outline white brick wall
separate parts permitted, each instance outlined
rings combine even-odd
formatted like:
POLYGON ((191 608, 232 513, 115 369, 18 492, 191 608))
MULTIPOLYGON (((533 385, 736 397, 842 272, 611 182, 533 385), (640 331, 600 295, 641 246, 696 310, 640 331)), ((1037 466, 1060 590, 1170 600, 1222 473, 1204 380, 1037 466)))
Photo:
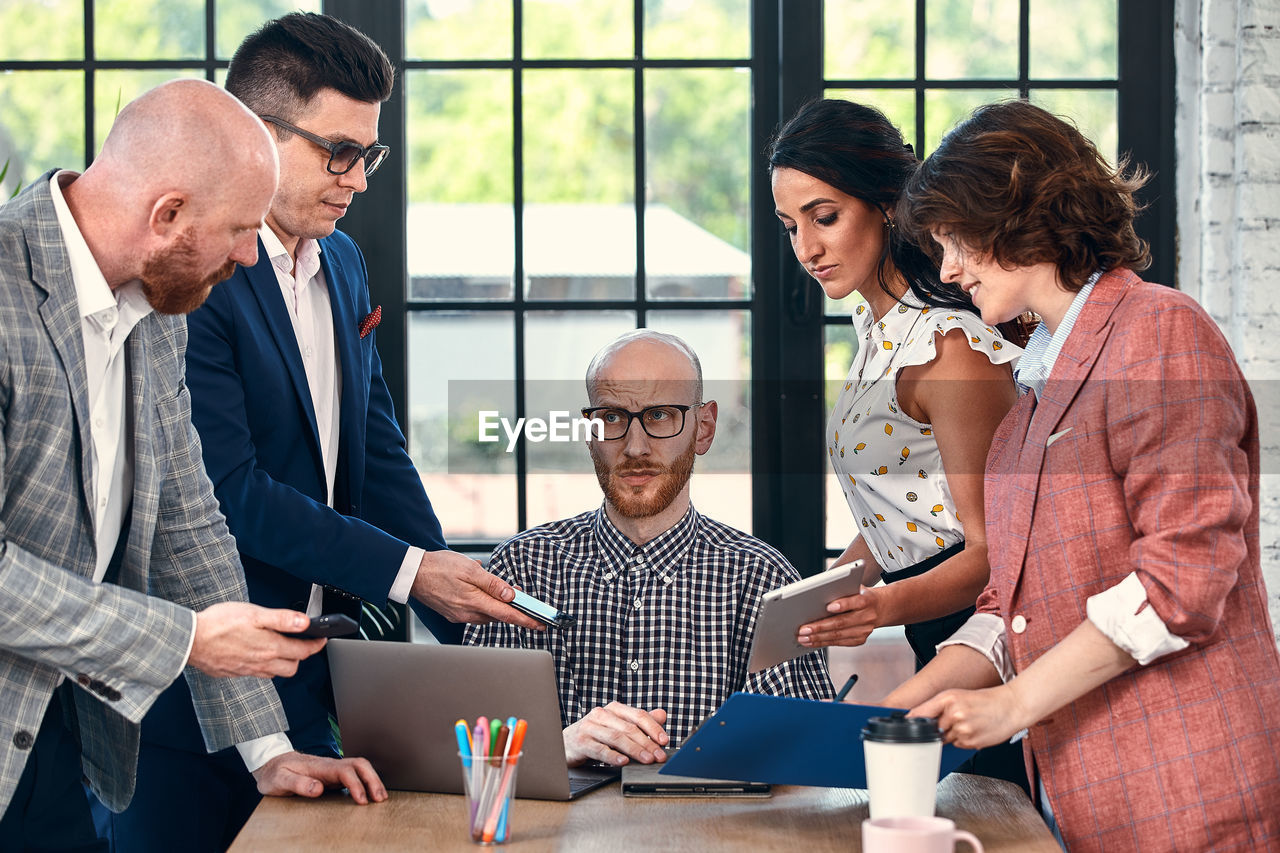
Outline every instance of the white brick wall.
POLYGON ((1223 328, 1251 382, 1258 403, 1263 455, 1261 543, 1272 621, 1280 642, 1280 429, 1280 299, 1280 0, 1176 0, 1177 115, 1176 119, 1179 247, 1178 286, 1198 299, 1223 328))

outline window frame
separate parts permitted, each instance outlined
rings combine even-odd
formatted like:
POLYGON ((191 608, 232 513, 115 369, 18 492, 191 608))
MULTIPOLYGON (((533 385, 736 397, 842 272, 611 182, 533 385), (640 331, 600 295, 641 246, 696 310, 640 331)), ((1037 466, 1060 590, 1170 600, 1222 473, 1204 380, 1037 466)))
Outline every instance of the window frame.
MULTIPOLYGON (((916 74, 913 79, 868 81, 823 78, 823 0, 753 0, 750 12, 750 57, 725 60, 520 60, 521 1, 514 0, 513 59, 504 61, 438 62, 405 61, 404 0, 323 0, 322 11, 350 22, 382 45, 402 78, 405 69, 463 67, 610 67, 615 68, 746 67, 752 75, 751 153, 761 161, 751 165, 750 230, 753 287, 750 299, 655 301, 647 299, 644 264, 644 73, 635 79, 637 286, 633 301, 525 301, 520 230, 517 226, 515 285, 512 302, 429 302, 428 308, 513 311, 563 309, 635 310, 641 327, 649 310, 743 309, 751 314, 752 452, 753 533, 779 548, 804 575, 819 571, 834 552, 825 547, 824 490, 827 467, 821 452, 826 415, 823 388, 823 338, 828 319, 819 293, 795 261, 773 214, 769 181, 761 155, 772 131, 806 100, 832 88, 908 88, 916 90, 916 150, 923 155, 925 89, 1009 86, 1024 96, 1029 88, 1114 88, 1117 93, 1119 149, 1152 171, 1151 181, 1139 195, 1146 208, 1137 223, 1138 234, 1151 243, 1154 263, 1146 278, 1176 285, 1176 201, 1174 133, 1174 5, 1161 0, 1124 0, 1118 3, 1118 72, 1116 80, 1033 80, 1028 77, 1028 0, 1019 0, 1019 75, 1011 80, 939 81, 924 78, 925 0, 916 0, 917 40, 916 74)), ((406 429, 409 313, 425 307, 408 299, 407 241, 404 224, 407 199, 404 85, 398 85, 382 110, 380 139, 395 149, 341 227, 362 247, 369 269, 371 300, 384 308, 378 336, 384 375, 401 423, 406 429), (401 210, 400 228, 386 227, 387 210, 401 210)), ((69 60, 0 60, 0 71, 74 70, 84 73, 84 163, 95 155, 95 73, 104 70, 198 71, 211 82, 229 64, 215 51, 216 0, 205 0, 204 57, 173 60, 100 60, 94 53, 94 0, 83 0, 84 58, 69 60)), ((526 461, 523 446, 517 453, 517 502, 519 527, 526 526, 526 461)), ((517 407, 524 412, 523 323, 516 319, 517 407)), ((519 75, 513 75, 516 155, 521 148, 519 75)), ((641 57, 641 3, 636 3, 636 57, 641 57)), ((495 541, 462 541, 458 547, 486 551, 495 541)), ((517 171, 516 206, 523 203, 517 171)))

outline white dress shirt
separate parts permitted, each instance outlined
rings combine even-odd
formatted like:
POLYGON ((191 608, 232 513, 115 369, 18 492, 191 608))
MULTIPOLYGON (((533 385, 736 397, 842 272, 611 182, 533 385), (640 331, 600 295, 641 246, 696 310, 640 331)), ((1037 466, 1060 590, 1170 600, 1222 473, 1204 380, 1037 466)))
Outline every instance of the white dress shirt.
MULTIPOLYGON (((91 502, 93 517, 96 557, 93 579, 101 583, 117 546, 124 518, 130 507, 134 482, 134 447, 128 432, 127 358, 123 348, 132 329, 153 310, 142 293, 140 281, 130 281, 113 292, 104 277, 65 201, 61 188, 78 178, 78 173, 61 170, 50 179, 52 200, 69 261, 69 267, 76 291, 84 351, 89 409, 91 502)), ((192 631, 186 654, 189 658, 197 618, 192 610, 192 631)))
MULTIPOLYGON (((1146 590, 1135 572, 1130 572, 1120 583, 1086 599, 1086 617, 1108 638, 1143 666, 1160 657, 1187 647, 1188 641, 1171 633, 1148 601, 1146 590)), ((1052 334, 1042 323, 1033 333, 1015 370, 1016 381, 1039 398, 1060 353, 1102 272, 1095 272, 1073 299, 1062 321, 1052 334)), ((939 647, 958 644, 969 646, 987 657, 1006 682, 1015 675, 1007 649, 1004 621, 995 615, 978 613, 971 617, 961 628, 939 647)))

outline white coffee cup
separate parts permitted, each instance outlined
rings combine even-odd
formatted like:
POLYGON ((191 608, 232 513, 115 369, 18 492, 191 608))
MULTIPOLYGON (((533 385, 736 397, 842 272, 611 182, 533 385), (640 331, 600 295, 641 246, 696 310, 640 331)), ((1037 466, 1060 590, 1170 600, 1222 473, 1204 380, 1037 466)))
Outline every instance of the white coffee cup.
POLYGON ((942 746, 941 736, 934 718, 907 717, 900 711, 888 717, 871 717, 862 733, 871 818, 914 816, 932 817, 935 812, 937 786, 942 746))
POLYGON ((958 841, 967 842, 976 853, 984 853, 984 848, 978 838, 971 833, 956 829, 954 822, 948 819, 939 817, 894 817, 865 820, 862 824, 862 853, 954 853, 958 841))

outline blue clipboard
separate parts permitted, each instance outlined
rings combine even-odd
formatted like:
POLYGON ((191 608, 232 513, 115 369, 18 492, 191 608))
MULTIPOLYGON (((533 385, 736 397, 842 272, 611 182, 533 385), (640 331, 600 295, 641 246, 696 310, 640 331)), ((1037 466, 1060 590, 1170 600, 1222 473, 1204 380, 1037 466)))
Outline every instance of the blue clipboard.
MULTIPOLYGON (((666 761, 660 773, 709 778, 743 780, 774 784, 853 788, 866 788, 866 780, 861 731, 870 717, 887 716, 898 709, 736 692, 686 740, 685 744, 666 761)), ((944 743, 940 765, 939 780, 975 753, 944 743)))

